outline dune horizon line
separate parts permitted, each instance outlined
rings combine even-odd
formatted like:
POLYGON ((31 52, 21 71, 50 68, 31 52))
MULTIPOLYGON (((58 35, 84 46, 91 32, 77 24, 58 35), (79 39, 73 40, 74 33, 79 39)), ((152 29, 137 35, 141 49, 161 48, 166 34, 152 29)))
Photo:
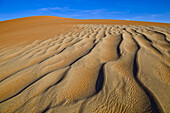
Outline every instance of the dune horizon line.
POLYGON ((37 15, 39 16, 31 16, 21 17, 10 19, 0 21, 0 23, 3 22, 15 20, 21 19, 32 18, 36 17, 34 18, 39 17, 51 17, 63 19, 71 19, 78 20, 82 21, 80 20, 84 21, 83 20, 85 21, 88 20, 86 21, 91 20, 100 20, 113 21, 123 21, 130 22, 128 21, 135 22, 140 22, 144 23, 142 22, 151 23, 155 23, 168 24, 170 25, 170 23, 164 22, 159 22, 145 21, 131 20, 132 19, 128 20, 120 19, 121 20, 117 19, 104 19, 106 18, 100 19, 96 19, 98 18, 92 19, 85 19, 87 18, 81 19, 66 17, 52 16, 50 15, 39 15, 41 16, 37 15))

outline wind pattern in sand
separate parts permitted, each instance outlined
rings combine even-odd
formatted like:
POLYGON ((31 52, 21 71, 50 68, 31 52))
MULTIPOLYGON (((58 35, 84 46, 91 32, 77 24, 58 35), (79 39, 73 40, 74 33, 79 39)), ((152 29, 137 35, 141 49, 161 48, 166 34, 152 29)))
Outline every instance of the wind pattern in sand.
POLYGON ((65 112, 70 113, 121 113, 131 113, 136 112, 140 113, 161 112, 168 112, 170 109, 170 98, 167 96, 170 95, 170 83, 170 28, 158 27, 114 25, 74 25, 78 27, 70 32, 53 37, 43 41, 37 40, 28 45, 18 47, 12 46, 0 50, 0 113, 22 113, 30 112, 34 113, 45 112, 50 113, 54 112, 63 113, 65 112), (161 90, 157 90, 158 87, 161 90))

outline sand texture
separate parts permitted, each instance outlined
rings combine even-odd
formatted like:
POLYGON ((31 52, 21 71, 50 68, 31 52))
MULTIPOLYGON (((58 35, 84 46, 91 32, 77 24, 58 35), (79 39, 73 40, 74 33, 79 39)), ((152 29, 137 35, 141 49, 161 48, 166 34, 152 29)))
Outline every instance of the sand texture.
POLYGON ((38 19, 35 21, 34 17, 30 18, 8 21, 0 23, 1 27, 0 46, 0 113, 56 113, 170 113, 170 27, 165 27, 166 25, 157 24, 141 25, 142 23, 138 25, 127 25, 128 23, 124 25, 114 25, 114 22, 107 21, 100 24, 96 20, 96 23, 91 20, 85 20, 67 19, 51 17, 45 17, 49 19, 38 19), (24 22, 26 23, 24 27, 24 22))

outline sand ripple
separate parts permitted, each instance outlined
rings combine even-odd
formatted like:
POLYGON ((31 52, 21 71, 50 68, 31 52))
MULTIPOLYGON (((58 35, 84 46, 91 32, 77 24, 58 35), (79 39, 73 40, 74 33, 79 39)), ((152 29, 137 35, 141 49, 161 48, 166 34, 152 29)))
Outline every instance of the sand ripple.
POLYGON ((139 113, 162 112, 166 112, 170 111, 170 60, 170 33, 168 28, 156 27, 121 25, 91 25, 81 24, 76 26, 79 27, 63 35, 56 36, 43 41, 37 40, 27 45, 20 47, 7 47, 0 50, 0 112, 5 113, 10 112, 22 113, 33 112, 56 112, 61 113, 66 112, 71 113, 75 112, 84 113, 90 113, 94 112, 99 113, 131 113, 135 112, 139 113))

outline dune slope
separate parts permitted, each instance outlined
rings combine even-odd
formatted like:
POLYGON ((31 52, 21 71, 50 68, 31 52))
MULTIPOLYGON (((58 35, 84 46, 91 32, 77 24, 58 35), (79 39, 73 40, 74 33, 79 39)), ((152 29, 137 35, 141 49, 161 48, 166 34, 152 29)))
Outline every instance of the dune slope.
POLYGON ((3 27, 0 32, 2 33, 0 38, 1 42, 0 57, 0 112, 5 113, 13 113, 11 112, 22 113, 32 112, 65 113, 63 112, 72 113, 126 113, 168 113, 170 109, 170 28, 166 27, 131 25, 91 24, 90 22, 86 24, 79 22, 82 20, 70 19, 66 19, 51 17, 34 17, 30 18, 8 21, 0 23, 3 27), (21 26, 25 23, 27 23, 24 28, 21 26), (43 18, 39 22, 37 18, 43 18), (23 38, 17 38, 18 35, 23 38), (15 27, 17 23, 21 23, 15 27))

